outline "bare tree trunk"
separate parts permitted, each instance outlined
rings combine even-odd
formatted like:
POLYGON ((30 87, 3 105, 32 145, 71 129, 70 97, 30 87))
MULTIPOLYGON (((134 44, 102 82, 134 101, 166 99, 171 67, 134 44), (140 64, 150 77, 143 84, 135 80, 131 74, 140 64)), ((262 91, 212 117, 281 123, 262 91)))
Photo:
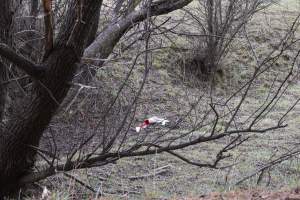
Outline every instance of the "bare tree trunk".
MULTIPOLYGON (((24 103, 24 108, 16 112, 5 124, 0 126, 0 198, 6 194, 19 187, 19 181, 22 177, 30 172, 33 165, 37 151, 35 147, 38 147, 41 136, 67 94, 69 90, 77 68, 77 64, 82 57, 85 48, 88 44, 92 54, 84 54, 87 56, 91 56, 99 50, 102 57, 108 57, 114 47, 127 29, 131 27, 133 23, 144 20, 147 16, 147 10, 143 10, 131 13, 120 25, 114 24, 108 28, 104 35, 96 38, 89 46, 95 35, 99 18, 97 14, 100 10, 102 4, 102 0, 71 0, 64 20, 60 27, 60 30, 53 44, 53 48, 49 49, 48 54, 40 64, 36 64, 16 53, 7 45, 0 43, 0 56, 10 60, 15 65, 32 77, 33 83, 30 96, 24 103)), ((151 8, 153 15, 157 15, 164 14, 183 7, 193 0, 169 0, 167 1, 158 2, 151 8)))
POLYGON ((70 85, 69 82, 72 81, 73 75, 76 70, 75 63, 78 59, 71 49, 64 48, 60 48, 55 50, 47 60, 47 65, 51 68, 46 77, 41 83, 35 83, 36 95, 28 102, 23 102, 27 105, 21 113, 15 118, 9 121, 1 134, 0 145, 0 192, 11 191, 8 189, 16 187, 17 180, 23 175, 29 172, 34 162, 36 151, 34 147, 38 147, 40 138, 43 132, 49 123, 59 104, 67 93, 70 85))
POLYGON ((0 62, 0 123, 2 120, 4 115, 5 109, 5 104, 6 100, 7 90, 6 84, 3 83, 7 80, 7 71, 6 66, 2 63, 4 62, 0 62))
MULTIPOLYGON (((12 15, 11 9, 12 1, 8 0, 4 0, 1 5, 0 8, 0 14, 1 12, 0 19, 0 25, 1 23, 0 30, 0 42, 7 43, 5 44, 11 45, 12 38, 11 35, 12 15)), ((4 83, 8 80, 8 70, 6 66, 7 61, 1 60, 0 61, 0 123, 3 119, 3 118, 5 110, 7 93, 7 84, 4 83)))
POLYGON ((215 32, 214 28, 215 24, 214 15, 215 11, 214 10, 214 0, 207 0, 207 12, 208 34, 209 34, 208 39, 207 46, 208 44, 208 54, 205 56, 208 56, 204 59, 207 61, 203 64, 205 64, 205 69, 204 74, 208 74, 214 71, 215 66, 214 65, 214 60, 216 60, 215 56, 215 47, 216 49, 215 42, 215 32))
POLYGON ((94 1, 85 0, 85 6, 82 11, 83 15, 83 19, 87 23, 76 23, 76 17, 75 6, 71 6, 67 14, 67 17, 58 37, 56 44, 42 64, 46 70, 42 77, 38 80, 35 80, 32 91, 33 91, 32 97, 26 102, 24 102, 24 110, 20 111, 7 122, 0 132, 0 197, 12 192, 12 190, 19 187, 18 181, 21 177, 29 172, 34 163, 36 152, 36 147, 38 147, 40 139, 42 135, 63 99, 64 99, 68 91, 77 68, 75 63, 79 61, 82 55, 85 44, 93 23, 92 20, 97 12, 99 12, 102 0, 94 1))

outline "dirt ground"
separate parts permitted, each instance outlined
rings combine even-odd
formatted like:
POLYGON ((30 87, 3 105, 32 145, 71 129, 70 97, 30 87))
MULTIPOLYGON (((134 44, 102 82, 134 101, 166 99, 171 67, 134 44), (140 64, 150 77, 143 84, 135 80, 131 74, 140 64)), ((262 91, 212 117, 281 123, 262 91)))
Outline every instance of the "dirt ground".
POLYGON ((217 193, 213 193, 204 197, 200 197, 199 200, 250 200, 299 200, 300 196, 299 189, 295 189, 293 190, 288 190, 276 192, 272 192, 260 190, 244 191, 234 191, 223 194, 217 193))

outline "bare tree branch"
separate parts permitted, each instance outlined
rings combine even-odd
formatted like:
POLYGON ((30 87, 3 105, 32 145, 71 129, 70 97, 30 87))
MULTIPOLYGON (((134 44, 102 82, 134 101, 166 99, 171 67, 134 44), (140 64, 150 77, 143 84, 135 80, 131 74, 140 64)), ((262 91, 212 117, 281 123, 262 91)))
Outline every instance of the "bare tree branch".
MULTIPOLYGON (((96 38, 94 42, 89 45, 85 50, 84 57, 91 58, 95 57, 99 54, 101 59, 106 59, 113 49, 116 44, 127 30, 131 28, 137 23, 142 21, 146 19, 147 15, 147 9, 145 8, 140 10, 134 11, 130 13, 124 18, 123 18, 118 21, 108 25, 106 29, 96 38)), ((169 0, 165 1, 154 2, 151 6, 150 11, 151 16, 156 16, 165 14, 184 7, 185 6, 192 2, 192 0, 169 0)))
POLYGON ((45 34, 46 35, 45 40, 45 54, 46 58, 47 56, 52 48, 53 48, 53 42, 54 36, 52 11, 52 0, 43 0, 44 16, 45 34))
POLYGON ((0 43, 0 56, 7 59, 15 65, 27 73, 27 74, 36 79, 38 79, 42 76, 46 69, 45 67, 38 65, 35 64, 29 60, 22 56, 18 54, 11 48, 7 45, 3 43, 0 43))

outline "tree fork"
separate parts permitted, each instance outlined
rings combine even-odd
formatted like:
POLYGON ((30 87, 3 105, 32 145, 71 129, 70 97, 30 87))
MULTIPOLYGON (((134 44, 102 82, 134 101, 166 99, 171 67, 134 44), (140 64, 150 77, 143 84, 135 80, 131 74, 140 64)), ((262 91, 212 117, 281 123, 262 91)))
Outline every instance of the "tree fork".
MULTIPOLYGON (((44 72, 33 84, 31 98, 24 102, 25 108, 9 119, 0 130, 0 197, 9 194, 14 190, 20 187, 19 181, 21 177, 29 173, 35 161, 35 157, 37 152, 36 148, 39 144, 41 137, 61 103, 66 96, 69 90, 71 82, 77 69, 76 63, 79 61, 85 47, 84 42, 86 41, 90 31, 93 17, 100 9, 102 2, 101 0, 95 1, 86 0, 86 5, 83 10, 83 18, 87 23, 77 24, 73 21, 65 21, 66 25, 60 31, 64 37, 60 37, 56 43, 48 56, 40 66, 44 66, 44 72), (76 27, 75 31, 71 32, 67 32, 65 28, 71 28, 76 27)), ((11 62, 17 61, 14 58, 24 59, 10 51, 0 51, 0 55, 10 59, 11 62), (4 53, 9 52, 9 55, 4 53)), ((20 68, 27 69, 36 69, 34 63, 30 68, 30 64, 24 66, 18 62, 20 68)), ((67 16, 67 18, 75 16, 71 6, 67 15, 74 15, 72 16, 67 16)), ((28 74, 32 75, 30 70, 26 70, 28 74)))

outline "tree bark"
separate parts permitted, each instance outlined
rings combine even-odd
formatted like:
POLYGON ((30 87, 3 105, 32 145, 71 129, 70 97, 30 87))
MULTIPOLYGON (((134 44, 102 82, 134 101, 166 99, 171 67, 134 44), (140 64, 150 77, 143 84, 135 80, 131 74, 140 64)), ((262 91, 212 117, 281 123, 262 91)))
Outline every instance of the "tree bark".
MULTIPOLYGON (((146 19, 147 15, 147 8, 142 10, 133 11, 129 13, 119 20, 113 20, 95 39, 84 51, 83 60, 85 64, 81 65, 82 71, 82 75, 79 81, 85 84, 88 84, 96 74, 96 69, 90 69, 88 64, 92 64, 98 66, 99 68, 103 66, 105 58, 106 60, 112 52, 117 43, 118 43, 124 34, 126 32, 132 28, 135 24, 142 21, 146 19), (93 61, 93 58, 96 58, 101 61, 93 61)), ((150 9, 151 16, 156 16, 166 14, 173 11, 181 8, 187 5, 193 1, 191 0, 169 0, 157 2, 152 5, 150 9)), ((120 1, 118 2, 121 4, 124 2, 120 1)), ((117 4, 116 8, 119 6, 117 4)), ((72 100, 72 95, 70 95, 72 100)))
POLYGON ((0 62, 0 122, 2 121, 4 116, 5 110, 6 97, 7 93, 7 88, 6 84, 3 83, 6 81, 7 81, 7 71, 6 67, 3 62, 0 62))
MULTIPOLYGON (((12 15, 11 9, 12 1, 8 0, 4 0, 1 4, 0 9, 0 14, 1 12, 0 19, 0 25, 1 23, 0 30, 0 42, 4 42, 7 44, 11 45, 12 38, 11 33, 12 15)), ((8 70, 6 66, 7 61, 3 60, 0 60, 0 122, 2 121, 4 116, 6 103, 7 91, 7 84, 3 84, 8 80, 8 70)))
MULTIPOLYGON (((24 176, 30 172, 35 160, 36 152, 41 137, 61 103, 66 96, 69 90, 71 82, 77 69, 76 63, 80 61, 86 46, 91 42, 90 38, 94 38, 96 32, 94 27, 97 20, 97 12, 100 12, 100 8, 102 4, 102 0, 81 0, 78 5, 78 0, 70 0, 69 6, 66 16, 52 48, 41 64, 37 65, 27 60, 16 54, 4 45, 0 46, 0 56, 8 59, 34 78, 33 84, 30 96, 24 103, 24 109, 19 111, 13 116, 4 125, 0 126, 0 197, 11 192, 11 190, 20 187, 19 180, 24 176), (75 6, 81 5, 79 8, 75 6)), ((147 10, 135 11, 127 16, 125 20, 111 25, 104 33, 99 35, 89 46, 85 52, 85 56, 94 56, 99 50, 102 58, 106 58, 112 52, 113 48, 128 28, 132 27, 132 24, 144 20, 147 16, 147 10)), ((193 0, 167 0, 155 2, 151 8, 151 14, 156 15, 164 14, 183 7, 193 0)))
MULTIPOLYGON (((73 78, 77 68, 75 63, 79 61, 85 47, 84 43, 91 30, 92 19, 100 9, 103 0, 92 1, 88 0, 84 0, 84 5, 82 9, 82 19, 86 22, 79 24, 76 18, 75 6, 70 6, 66 18, 65 22, 60 31, 59 37, 49 55, 42 64, 46 70, 41 78, 35 81, 32 90, 31 98, 24 103, 24 110, 18 112, 18 114, 10 119, 1 130, 0 135, 0 197, 12 192, 16 188, 20 187, 18 180, 23 176, 30 172, 35 160, 36 152, 36 148, 33 147, 39 147, 39 142, 43 132, 47 127, 60 104, 65 97, 70 87, 70 83, 73 78)), ((71 5, 75 5, 76 0, 74 0, 71 5)))
POLYGON ((29 172, 34 162, 36 151, 33 147, 38 147, 40 138, 43 132, 49 123, 58 106, 67 93, 71 81, 76 70, 75 64, 78 60, 72 49, 64 48, 60 48, 53 51, 53 52, 46 62, 50 69, 45 76, 42 82, 35 82, 35 95, 29 102, 25 102, 27 105, 24 110, 8 122, 1 134, 0 139, 0 192, 11 191, 8 189, 16 187, 17 180, 23 175, 29 172))
MULTIPOLYGON (((106 59, 112 52, 115 46, 119 41, 126 31, 133 27, 136 23, 140 22, 146 19, 147 15, 147 9, 143 9, 132 12, 125 17, 115 22, 115 21, 108 25, 97 37, 94 42, 89 45, 85 50, 84 57, 89 58, 95 58, 106 59)), ((154 3, 151 7, 151 16, 156 16, 166 14, 173 11, 181 8, 187 5, 193 1, 191 0, 169 0, 165 1, 159 1, 161 2, 156 4, 154 3)), ((99 61, 98 65, 100 66, 104 63, 99 61)))

